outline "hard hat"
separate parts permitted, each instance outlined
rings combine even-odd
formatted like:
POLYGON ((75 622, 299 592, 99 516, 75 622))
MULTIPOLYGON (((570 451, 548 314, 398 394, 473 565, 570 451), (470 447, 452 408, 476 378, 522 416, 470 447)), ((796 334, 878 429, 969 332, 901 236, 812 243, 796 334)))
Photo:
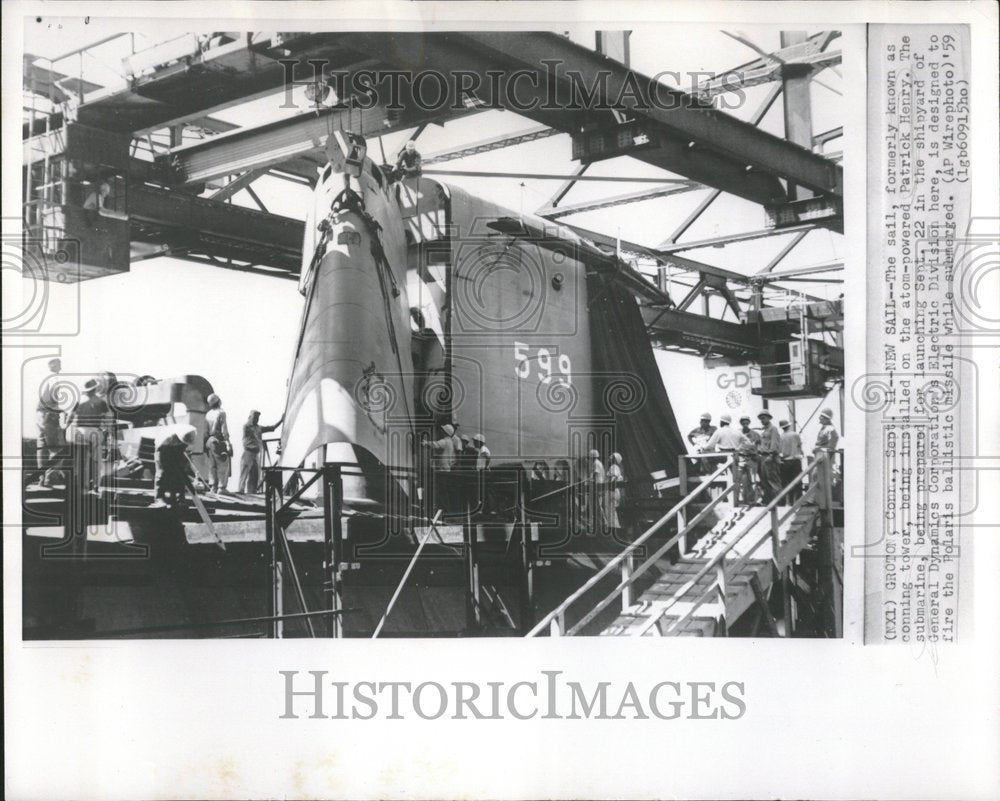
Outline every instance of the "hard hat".
POLYGON ((723 414, 720 418, 720 422, 723 423, 729 424, 732 422, 732 418, 730 414, 723 414))
POLYGON ((751 420, 750 416, 745 415, 740 418, 739 422, 742 423, 747 422, 748 424, 751 420))
POLYGON ((460 435, 460 440, 466 445, 470 443, 470 438, 466 435, 460 435))
POLYGON ((756 416, 760 419, 766 417, 769 419, 772 419, 772 414, 767 410, 763 410, 756 416))
POLYGON ((712 417, 711 413, 706 412, 702 414, 700 419, 703 420, 711 421, 712 417))
POLYGON ((589 458, 599 459, 600 455, 598 451, 596 450, 590 450, 589 454, 589 458))
POLYGON ((218 404, 221 404, 221 398, 215 393, 210 393, 206 399, 209 406, 211 407, 218 404))
POLYGON ((615 464, 622 464, 622 457, 620 453, 616 452, 612 454, 612 459, 615 464))
POLYGON ((791 425, 790 424, 788 420, 781 420, 778 425, 782 428, 787 428, 791 425))
POLYGON ((825 418, 832 421, 833 415, 833 411, 829 408, 825 408, 821 410, 819 417, 821 419, 825 418))
POLYGON ((485 443, 485 438, 481 433, 477 433, 472 437, 472 441, 475 442, 485 443))
POLYGON ((446 424, 442 425, 442 429, 447 436, 453 436, 455 430, 452 425, 446 423, 446 424))

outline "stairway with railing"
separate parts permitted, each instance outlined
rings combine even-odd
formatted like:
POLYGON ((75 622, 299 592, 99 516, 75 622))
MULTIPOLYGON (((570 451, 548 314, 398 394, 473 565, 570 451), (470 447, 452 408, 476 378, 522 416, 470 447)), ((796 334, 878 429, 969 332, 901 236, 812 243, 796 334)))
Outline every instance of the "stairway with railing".
POLYGON ((732 625, 755 604, 771 633, 794 634, 792 564, 817 533, 827 537, 833 528, 831 454, 821 452, 764 507, 737 507, 738 483, 734 457, 730 456, 658 520, 539 622, 526 636, 568 636, 592 634, 627 636, 725 636, 732 625), (634 563, 672 519, 677 521, 677 531, 635 567, 634 563), (780 627, 769 612, 768 595, 773 586, 780 586, 783 609, 780 627), (690 536, 714 514, 718 521, 689 553, 685 546, 690 536), (617 570, 621 579, 613 589, 595 600, 595 592, 617 570), (619 615, 609 624, 606 611, 616 600, 620 602, 619 615), (647 585, 638 598, 633 599, 640 585, 647 585), (673 550, 679 553, 675 561, 668 558, 673 550))

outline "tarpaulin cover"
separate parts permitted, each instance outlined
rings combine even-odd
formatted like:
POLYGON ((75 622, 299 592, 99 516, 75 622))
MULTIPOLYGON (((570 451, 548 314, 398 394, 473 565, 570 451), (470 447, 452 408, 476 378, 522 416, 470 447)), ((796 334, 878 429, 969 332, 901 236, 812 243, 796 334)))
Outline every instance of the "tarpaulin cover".
POLYGON ((606 398, 605 407, 614 414, 616 449, 622 454, 626 479, 630 481, 648 480, 651 472, 663 470, 670 477, 678 475, 678 456, 687 452, 643 322, 640 309, 633 295, 613 281, 594 274, 588 280, 594 370, 606 376, 603 380, 608 391, 601 394, 606 398), (624 377, 626 384, 639 388, 641 398, 628 397, 628 388, 616 402, 610 384, 616 381, 615 375, 624 377))

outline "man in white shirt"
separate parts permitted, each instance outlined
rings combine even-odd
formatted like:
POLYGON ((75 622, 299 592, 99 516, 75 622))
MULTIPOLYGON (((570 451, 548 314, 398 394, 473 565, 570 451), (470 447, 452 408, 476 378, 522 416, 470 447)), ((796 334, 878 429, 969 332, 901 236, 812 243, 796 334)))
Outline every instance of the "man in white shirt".
MULTIPOLYGON (((792 427, 788 420, 781 420, 779 424, 781 431, 779 442, 780 473, 782 485, 787 487, 802 470, 802 461, 803 455, 800 435, 792 427)), ((801 484, 798 484, 787 496, 790 503, 794 502, 798 498, 801 491, 801 484)))

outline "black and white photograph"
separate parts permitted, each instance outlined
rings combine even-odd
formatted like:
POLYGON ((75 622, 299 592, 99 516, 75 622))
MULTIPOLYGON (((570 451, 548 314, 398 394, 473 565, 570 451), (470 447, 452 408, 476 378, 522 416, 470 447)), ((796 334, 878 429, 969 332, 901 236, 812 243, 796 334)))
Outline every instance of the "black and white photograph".
POLYGON ((25 257, 46 266, 50 293, 76 296, 83 326, 57 357, 26 362, 24 456, 24 637, 34 639, 126 637, 841 636, 843 534, 843 186, 839 30, 765 30, 735 33, 685 25, 674 33, 677 72, 652 78, 661 41, 628 31, 437 33, 194 32, 159 41, 152 27, 57 54, 59 39, 29 25, 25 72, 25 257))
POLYGON ((137 773, 114 771, 89 742, 54 775, 32 779, 41 759, 19 747, 10 798, 79 797, 497 798, 662 797, 993 797, 998 750, 994 595, 995 425, 998 266, 995 145, 997 5, 903 3, 897 20, 882 3, 637 3, 635 8, 591 3, 112 3, 102 8, 18 1, 5 8, 3 257, 5 656, 18 683, 6 705, 31 743, 53 731, 45 716, 66 702, 72 731, 120 732, 126 752, 139 740, 137 773), (863 709, 911 735, 906 782, 878 774, 863 709), (963 744, 993 729, 983 762, 945 753, 937 786, 916 781, 946 745, 932 720, 947 713, 963 744), (805 760, 774 785, 738 778, 770 736, 771 758, 805 760), (914 723, 907 718, 938 683, 971 695, 914 723), (27 684, 48 674, 59 683, 33 723, 27 684), (647 766, 682 740, 683 778, 647 766), (596 740, 568 759, 548 738, 596 740), (374 768, 383 731, 401 761, 374 768), (724 767, 693 751, 715 741, 724 767), (865 770, 832 782, 850 758, 865 770))

